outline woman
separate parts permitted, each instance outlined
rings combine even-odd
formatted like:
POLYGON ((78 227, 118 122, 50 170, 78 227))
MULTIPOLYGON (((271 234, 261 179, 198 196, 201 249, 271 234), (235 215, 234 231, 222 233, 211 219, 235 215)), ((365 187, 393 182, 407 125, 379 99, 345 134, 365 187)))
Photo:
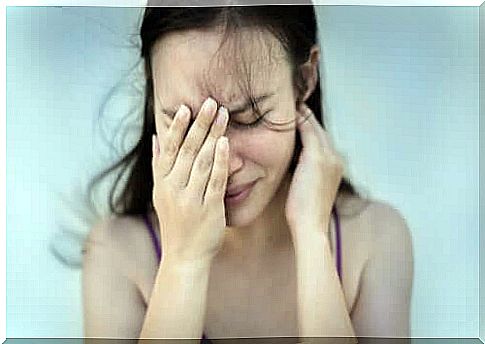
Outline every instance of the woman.
POLYGON ((147 82, 142 136, 134 149, 104 175, 119 167, 129 168, 129 176, 122 192, 115 201, 115 183, 111 195, 113 216, 93 227, 85 246, 83 281, 86 337, 163 338, 287 337, 409 336, 409 314, 413 269, 411 237, 406 223, 398 212, 389 205, 361 198, 342 175, 342 160, 332 147, 322 121, 318 68, 320 55, 313 6, 259 6, 254 7, 188 8, 151 8, 146 10, 141 27, 142 52, 147 82))

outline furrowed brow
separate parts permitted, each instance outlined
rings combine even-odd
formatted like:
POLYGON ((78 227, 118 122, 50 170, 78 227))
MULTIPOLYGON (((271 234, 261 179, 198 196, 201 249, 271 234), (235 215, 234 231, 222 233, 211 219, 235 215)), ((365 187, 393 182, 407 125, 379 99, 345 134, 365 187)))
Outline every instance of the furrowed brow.
POLYGON ((241 106, 232 109, 228 109, 229 114, 234 115, 240 114, 245 112, 253 107, 253 103, 258 104, 268 99, 274 95, 274 93, 268 93, 270 94, 266 94, 259 96, 256 97, 252 100, 247 101, 247 103, 241 106))
MULTIPOLYGON (((269 94, 264 94, 256 97, 252 100, 248 100, 244 105, 231 109, 228 109, 229 114, 233 115, 237 115, 238 114, 243 113, 252 108, 253 104, 259 104, 274 96, 274 93, 267 93, 269 94)), ((176 113, 178 110, 178 108, 173 107, 168 109, 163 108, 161 109, 163 113, 167 114, 170 118, 174 118, 176 113)))

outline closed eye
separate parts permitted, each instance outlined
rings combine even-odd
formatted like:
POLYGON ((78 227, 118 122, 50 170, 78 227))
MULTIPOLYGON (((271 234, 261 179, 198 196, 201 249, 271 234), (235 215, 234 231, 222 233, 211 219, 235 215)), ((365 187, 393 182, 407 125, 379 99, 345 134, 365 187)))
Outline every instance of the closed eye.
POLYGON ((236 122, 238 121, 231 120, 229 121, 229 125, 232 127, 236 127, 234 128, 245 130, 254 128, 259 126, 261 123, 263 119, 270 111, 269 111, 264 114, 259 116, 258 116, 256 120, 252 122, 248 123, 236 122))

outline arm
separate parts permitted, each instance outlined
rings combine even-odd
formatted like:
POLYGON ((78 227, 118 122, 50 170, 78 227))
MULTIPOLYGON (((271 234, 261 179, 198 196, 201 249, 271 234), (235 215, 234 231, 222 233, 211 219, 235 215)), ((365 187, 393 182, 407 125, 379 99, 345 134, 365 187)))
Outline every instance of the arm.
POLYGON ((410 303, 413 275, 413 257, 411 236, 405 221, 399 213, 391 207, 380 203, 374 207, 373 222, 376 226, 374 245, 361 277, 359 296, 350 315, 352 322, 349 326, 349 317, 346 311, 344 298, 328 247, 328 240, 324 237, 311 240, 295 245, 297 260, 299 316, 301 336, 358 336, 361 344, 375 342, 372 337, 410 337, 410 303))
POLYGON ((82 275, 84 322, 84 337, 93 337, 138 338, 145 312, 145 304, 134 282, 122 273, 119 264, 120 259, 115 250, 115 242, 111 234, 116 225, 110 220, 95 226, 91 231, 85 243, 84 250, 82 275))
POLYGON ((201 338, 202 336, 205 315, 208 283, 210 268, 210 262, 204 262, 197 264, 181 264, 174 262, 162 261, 156 278, 146 316, 140 338, 201 338))
POLYGON ((206 293, 209 270, 207 264, 193 265, 188 265, 173 264, 163 261, 159 268, 148 307, 146 306, 140 293, 135 283, 123 273, 123 258, 119 253, 123 251, 114 235, 122 229, 119 220, 112 220, 94 227, 86 241, 83 270, 84 330, 86 337, 143 338, 200 338, 202 333, 205 310, 206 293))
POLYGON ((347 310, 344 297, 331 253, 328 238, 323 231, 314 230, 311 238, 307 237, 303 240, 295 241, 295 250, 297 270, 297 274, 299 337, 334 337, 326 339, 313 339, 305 338, 304 343, 356 343, 355 336, 350 317, 347 310), (338 340, 335 337, 352 337, 338 340))
POLYGON ((413 274, 413 260, 412 239, 406 222, 398 212, 389 206, 379 206, 376 215, 380 221, 374 242, 373 254, 367 262, 361 277, 361 285, 359 295, 352 313, 352 319, 357 336, 386 337, 410 337, 410 302, 412 290, 413 274))

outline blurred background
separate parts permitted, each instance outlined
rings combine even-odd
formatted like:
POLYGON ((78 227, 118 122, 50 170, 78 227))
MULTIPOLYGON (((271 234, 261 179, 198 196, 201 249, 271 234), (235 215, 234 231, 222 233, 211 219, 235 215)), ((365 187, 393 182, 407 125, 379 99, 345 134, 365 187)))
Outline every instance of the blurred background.
MULTIPOLYGON (((404 215, 412 232, 415 262, 411 325, 413 337, 477 337, 479 328, 479 216, 478 212, 479 142, 479 7, 419 7, 319 6, 317 10, 321 27, 322 64, 321 68, 327 125, 336 147, 345 160, 347 174, 362 194, 391 203, 404 215)), ((140 130, 143 86, 137 38, 141 8, 73 7, 8 7, 7 15, 7 337, 82 337, 81 269, 72 267, 80 261, 80 242, 89 229, 82 203, 83 189, 90 178, 128 149, 140 130)))

